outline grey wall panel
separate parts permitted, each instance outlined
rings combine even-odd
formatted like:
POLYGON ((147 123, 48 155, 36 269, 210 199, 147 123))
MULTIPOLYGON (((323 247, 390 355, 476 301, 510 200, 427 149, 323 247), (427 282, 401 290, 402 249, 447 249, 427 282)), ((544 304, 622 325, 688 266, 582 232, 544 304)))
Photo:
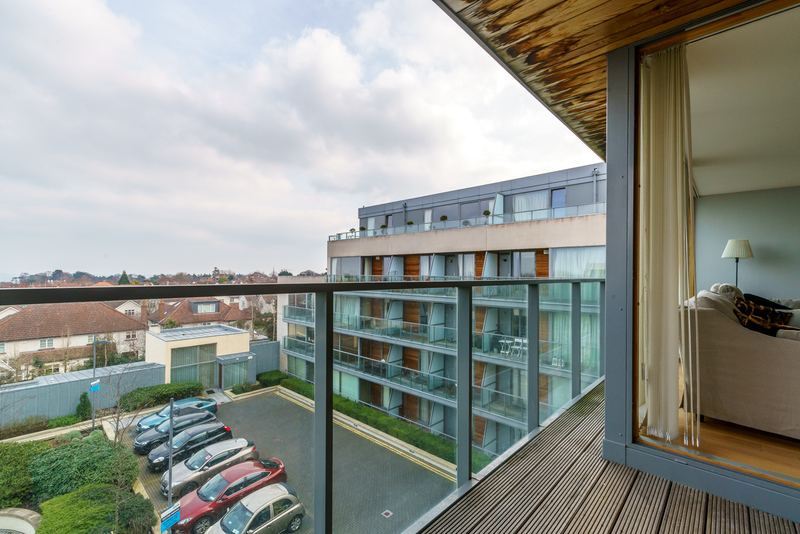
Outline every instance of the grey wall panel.
POLYGON ((280 369, 280 342, 276 341, 258 341, 250 343, 250 351, 254 353, 256 362, 255 369, 256 374, 280 369))
POLYGON ((566 187, 566 205, 575 205, 588 204, 594 202, 593 198, 594 196, 594 183, 583 183, 585 184, 571 185, 566 187))
POLYGON ((752 293, 769 298, 800 298, 800 278, 797 274, 800 257, 800 187, 785 188, 701 197, 697 199, 696 207, 697 221, 697 267, 698 289, 709 289, 712 284, 719 282, 735 283, 735 260, 720 258, 729 238, 748 238, 755 258, 739 260, 739 285, 744 292, 752 293))

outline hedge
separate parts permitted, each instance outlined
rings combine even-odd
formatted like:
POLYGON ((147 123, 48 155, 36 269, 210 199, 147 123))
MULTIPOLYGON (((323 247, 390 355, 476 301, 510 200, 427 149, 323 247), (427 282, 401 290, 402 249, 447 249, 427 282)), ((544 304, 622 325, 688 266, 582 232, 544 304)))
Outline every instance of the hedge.
MULTIPOLYGON (((411 445, 452 463, 456 463, 456 443, 447 439, 442 436, 433 434, 404 421, 392 417, 380 411, 338 395, 333 394, 333 409, 339 412, 411 445)), ((282 386, 310 399, 314 400, 314 386, 296 378, 288 378, 280 382, 282 386)), ((472 455, 473 470, 477 472, 490 463, 492 459, 487 455, 473 450, 472 455)))
POLYGON ((33 484, 29 469, 30 464, 33 459, 44 451, 50 449, 50 445, 43 441, 33 441, 20 443, 0 443, 0 457, 2 461, 0 465, 0 508, 16 507, 31 500, 33 484))
POLYGON ((19 421, 16 421, 0 428, 0 439, 5 439, 48 429, 48 417, 40 415, 34 415, 19 421))
POLYGON ((252 391, 259 390, 257 389, 262 389, 263 386, 259 383, 245 383, 241 384, 234 385, 231 389, 232 393, 238 395, 252 391))
POLYGON ((257 381, 264 387, 270 387, 275 386, 280 384, 282 380, 289 378, 287 375, 278 370, 268 372, 260 373, 257 376, 257 381))
POLYGON ((139 472, 138 463, 132 452, 125 447, 116 445, 103 437, 94 437, 81 441, 74 441, 54 449, 46 450, 31 460, 29 469, 33 486, 32 497, 39 503, 57 496, 73 492, 86 485, 93 484, 111 484, 116 487, 130 489, 139 472))
POLYGON ((123 395, 120 399, 119 406, 124 411, 133 411, 161 404, 167 404, 171 397, 177 400, 191 397, 199 395, 203 392, 203 385, 199 382, 180 382, 139 388, 123 395))
MULTIPOLYGON (((66 532, 81 534, 98 534, 112 532, 115 526, 115 501, 116 489, 109 485, 96 484, 83 487, 76 491, 52 499, 41 504, 42 514, 42 521, 37 534, 60 534, 66 532)), ((150 528, 157 523, 152 503, 141 496, 126 491, 121 494, 122 499, 119 508, 120 534, 144 534, 150 532, 150 528)))
POLYGON ((67 426, 70 426, 81 422, 81 420, 78 416, 74 415, 67 415, 59 417, 49 420, 48 424, 48 428, 51 429, 67 426))

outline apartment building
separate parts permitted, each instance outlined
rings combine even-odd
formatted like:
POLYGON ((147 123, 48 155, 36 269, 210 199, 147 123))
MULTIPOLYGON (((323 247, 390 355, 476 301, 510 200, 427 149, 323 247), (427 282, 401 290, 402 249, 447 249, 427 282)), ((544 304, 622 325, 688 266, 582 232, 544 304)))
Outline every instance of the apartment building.
MULTIPOLYGON (((522 278, 602 278, 605 273, 605 165, 599 164, 367 207, 359 209, 359 230, 332 235, 328 243, 329 282, 522 278)), ((454 437, 456 421, 456 293, 451 288, 408 291, 365 291, 337 294, 334 301, 334 391, 434 432, 454 437)), ((473 397, 475 448, 495 457, 526 434, 527 346, 525 286, 478 287, 474 294, 472 349, 474 358, 473 397)), ((541 294, 540 333, 539 419, 543 421, 571 398, 569 287, 544 287, 541 294)), ((289 374, 313 381, 313 295, 309 294, 282 295, 282 346, 289 374)), ((581 326, 582 384, 589 384, 600 376, 598 356, 599 341, 598 287, 586 283, 583 289, 581 326)))

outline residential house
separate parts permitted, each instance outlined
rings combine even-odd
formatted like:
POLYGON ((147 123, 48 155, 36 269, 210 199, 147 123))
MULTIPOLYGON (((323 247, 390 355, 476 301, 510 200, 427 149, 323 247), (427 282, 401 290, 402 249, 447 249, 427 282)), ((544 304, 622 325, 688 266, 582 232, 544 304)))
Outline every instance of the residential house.
POLYGON ((0 320, 0 354, 8 365, 18 370, 20 378, 24 379, 40 372, 59 373, 68 371, 84 363, 92 356, 92 345, 95 340, 113 341, 117 353, 131 353, 139 357, 144 349, 144 339, 145 325, 133 318, 121 313, 102 302, 70 303, 33 305, 21 308, 19 312, 0 320), (34 369, 34 362, 41 368, 34 369))
MULTIPOLYGON (((800 409, 798 344, 781 324, 770 330, 772 336, 750 331, 738 321, 728 294, 708 292, 716 282, 737 283, 743 292, 768 298, 800 298, 800 236, 794 229, 800 221, 800 165, 797 84, 800 68, 800 11, 795 2, 712 1, 631 3, 620 0, 539 3, 535 1, 433 0, 545 106, 608 163, 607 214, 607 349, 604 458, 768 512, 800 522, 800 409), (753 249, 722 258, 728 239, 747 238, 753 249)), ((739 302, 736 311, 751 309, 747 297, 739 302)))
MULTIPOLYGON (((475 280, 541 278, 602 278, 605 273, 605 164, 598 164, 362 208, 358 211, 361 231, 336 234, 328 240, 328 281, 475 280)), ((456 291, 433 289, 409 292, 370 291, 336 294, 334 302, 334 391, 430 431, 456 438, 456 291)), ((527 294, 524 285, 480 288, 474 295, 473 374, 475 448, 495 458, 527 434, 528 388, 527 294)), ((570 335, 569 286, 549 287, 543 292, 539 324, 543 363, 539 381, 539 419, 544 421, 572 398, 573 385, 568 371, 570 335)), ((313 294, 282 295, 282 346, 289 375, 313 381, 314 341, 313 294)), ((583 386, 600 378, 598 287, 585 287, 582 318, 583 386)))
POLYGON ((146 337, 146 361, 165 365, 165 383, 199 381, 207 388, 217 387, 227 389, 242 383, 252 383, 256 381, 256 367, 250 347, 250 339, 249 332, 225 325, 217 325, 188 327, 163 330, 159 332, 149 331, 146 337))
POLYGON ((250 314, 239 310, 238 305, 233 307, 213 297, 205 298, 179 299, 173 302, 159 302, 157 310, 148 316, 148 320, 151 327, 159 328, 173 321, 176 327, 186 327, 216 325, 220 324, 234 326, 240 325, 246 329, 250 329, 250 314))

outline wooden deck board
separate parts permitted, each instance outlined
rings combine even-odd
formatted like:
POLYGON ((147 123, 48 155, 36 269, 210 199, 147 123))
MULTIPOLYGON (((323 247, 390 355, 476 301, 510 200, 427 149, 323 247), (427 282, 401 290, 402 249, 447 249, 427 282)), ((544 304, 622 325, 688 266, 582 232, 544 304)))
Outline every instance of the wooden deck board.
POLYGON ((524 534, 542 533, 567 534, 579 533, 604 534, 800 534, 800 525, 694 489, 602 459, 601 455, 604 415, 604 385, 600 385, 540 432, 537 436, 423 529, 424 534, 471 534, 497 532, 524 534))

